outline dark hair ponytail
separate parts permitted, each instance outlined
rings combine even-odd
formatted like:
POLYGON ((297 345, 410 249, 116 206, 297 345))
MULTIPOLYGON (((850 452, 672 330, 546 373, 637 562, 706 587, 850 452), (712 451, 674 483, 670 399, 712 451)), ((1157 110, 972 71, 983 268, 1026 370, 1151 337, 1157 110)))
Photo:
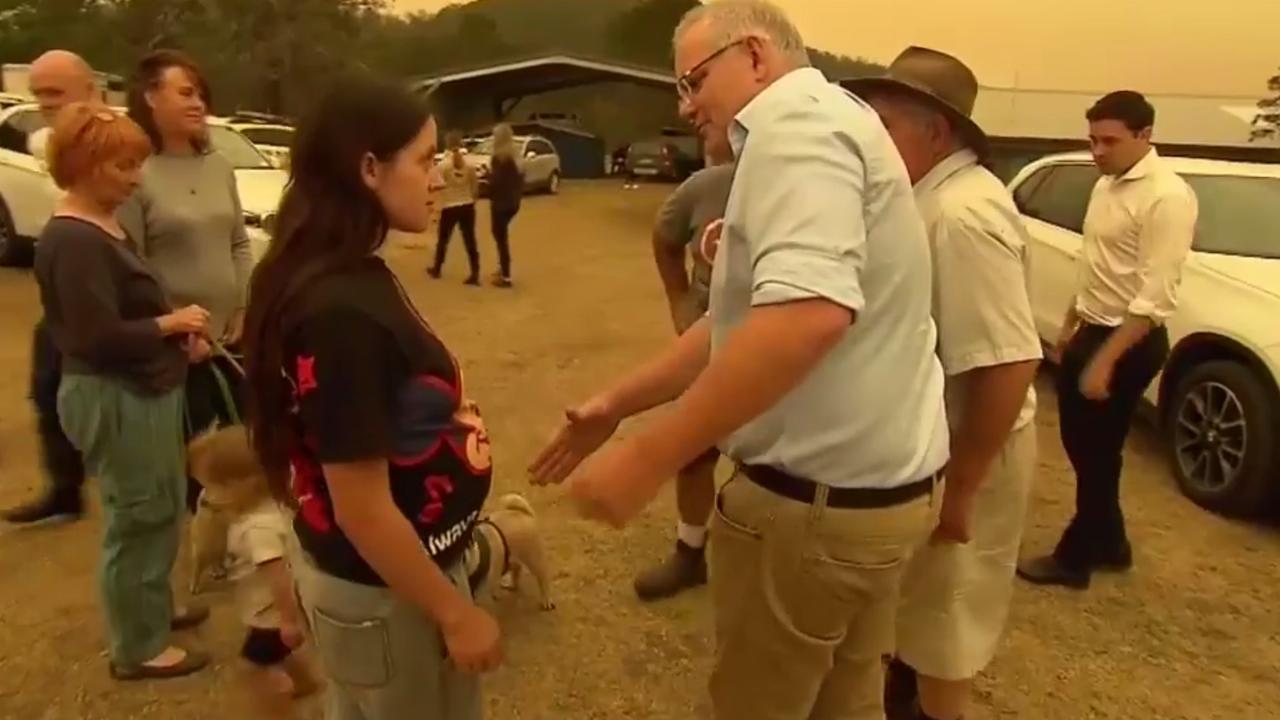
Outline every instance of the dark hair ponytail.
POLYGON ((378 197, 362 182, 361 167, 368 155, 387 162, 416 138, 431 117, 425 104, 402 87, 367 78, 352 78, 339 83, 322 97, 298 128, 291 151, 290 178, 280 206, 270 247, 253 273, 245 325, 246 413, 254 448, 268 474, 274 496, 287 500, 294 393, 284 373, 284 341, 294 300, 316 279, 360 264, 383 244, 390 224, 378 197))

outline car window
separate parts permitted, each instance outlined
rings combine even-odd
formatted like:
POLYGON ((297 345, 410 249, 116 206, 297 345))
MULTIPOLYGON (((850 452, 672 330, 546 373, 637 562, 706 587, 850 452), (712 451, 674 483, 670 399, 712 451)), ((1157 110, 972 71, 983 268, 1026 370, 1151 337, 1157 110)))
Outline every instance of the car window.
POLYGON ((29 154, 28 138, 31 133, 46 126, 43 115, 36 109, 16 112, 0 125, 0 146, 5 149, 24 154, 29 154))
POLYGON ((1280 178, 1200 175, 1186 175, 1185 179, 1195 192, 1199 203, 1199 212, 1193 248, 1200 252, 1280 259, 1280 178))
POLYGON ((1029 195, 1022 199, 1023 210, 1026 215, 1077 233, 1082 232, 1085 216, 1092 191, 1100 175, 1095 166, 1083 164, 1062 164, 1052 168, 1047 178, 1036 187, 1030 189, 1029 195))
POLYGON ((255 144, 282 147, 290 147, 293 139, 293 132, 287 129, 275 128, 241 128, 242 134, 255 144))
POLYGON ((535 140, 530 142, 529 149, 538 155, 551 155, 555 152, 551 145, 545 141, 535 140))
POLYGON ((259 150, 242 135, 229 127, 218 125, 210 125, 209 130, 209 138, 213 149, 225 157, 235 169, 270 169, 274 167, 259 150))
POLYGON ((1027 208, 1030 200, 1052 173, 1053 167, 1045 167, 1038 170, 1018 185, 1014 192, 1014 201, 1020 212, 1027 213, 1027 208))

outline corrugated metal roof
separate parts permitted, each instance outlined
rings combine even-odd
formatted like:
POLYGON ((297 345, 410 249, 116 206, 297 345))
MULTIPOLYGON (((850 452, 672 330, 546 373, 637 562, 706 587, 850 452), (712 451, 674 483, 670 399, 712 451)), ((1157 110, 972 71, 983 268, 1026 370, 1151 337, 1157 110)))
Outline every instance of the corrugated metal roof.
MULTIPOLYGON (((1033 90, 983 87, 979 93, 973 117, 989 135, 999 137, 1058 138, 1083 138, 1088 132, 1084 113, 1103 93, 1033 90)), ((1159 143, 1253 147, 1280 147, 1280 138, 1250 142, 1252 123, 1258 111, 1254 100, 1249 98, 1178 95, 1147 95, 1156 110, 1154 140, 1159 143)))

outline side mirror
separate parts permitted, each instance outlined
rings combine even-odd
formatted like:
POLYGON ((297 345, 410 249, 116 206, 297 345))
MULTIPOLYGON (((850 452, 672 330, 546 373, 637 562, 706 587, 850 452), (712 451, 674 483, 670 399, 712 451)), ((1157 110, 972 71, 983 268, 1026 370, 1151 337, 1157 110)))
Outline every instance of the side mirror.
POLYGON ((538 156, 537 155, 534 151, 528 151, 525 155, 525 159, 532 159, 538 156))

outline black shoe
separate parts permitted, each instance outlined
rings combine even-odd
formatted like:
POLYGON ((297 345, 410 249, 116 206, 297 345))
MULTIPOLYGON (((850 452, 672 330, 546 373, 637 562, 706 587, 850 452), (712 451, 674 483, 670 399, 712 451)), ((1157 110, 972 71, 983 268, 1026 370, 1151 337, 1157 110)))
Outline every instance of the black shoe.
POLYGON ((184 658, 176 664, 169 666, 149 666, 145 665, 131 666, 119 666, 112 662, 109 666, 109 671, 112 678, 121 681, 159 680, 183 677, 196 673, 208 666, 210 662, 210 657, 204 653, 187 650, 184 658))
POLYGON ((707 580, 707 567, 705 557, 705 548, 694 548, 677 539, 675 552, 659 564, 640 574, 634 582, 634 588, 640 600, 649 601, 672 597, 684 590, 705 584, 707 580))
POLYGON ((1054 556, 1050 555, 1020 562, 1017 568, 1017 575, 1027 582, 1039 585, 1057 585, 1082 590, 1087 589, 1090 584, 1090 572, 1086 570, 1078 570, 1066 567, 1059 563, 1054 556))
POLYGON ((439 279, 441 276, 441 268, 437 267, 432 267, 427 270, 427 274, 434 279, 439 279))
POLYGON ((469 286, 479 286, 480 282, 477 274, 472 274, 466 279, 463 284, 469 286))
POLYGON ((1107 556, 1095 563, 1094 567, 1099 570, 1114 572, 1126 572, 1133 568, 1133 559, 1131 547, 1126 541, 1118 551, 1107 556))
POLYGON ((0 513, 0 518, 9 523, 20 525, 33 526, 49 524, 59 524, 75 522, 83 517, 83 506, 79 500, 70 501, 50 495, 37 501, 0 513))

